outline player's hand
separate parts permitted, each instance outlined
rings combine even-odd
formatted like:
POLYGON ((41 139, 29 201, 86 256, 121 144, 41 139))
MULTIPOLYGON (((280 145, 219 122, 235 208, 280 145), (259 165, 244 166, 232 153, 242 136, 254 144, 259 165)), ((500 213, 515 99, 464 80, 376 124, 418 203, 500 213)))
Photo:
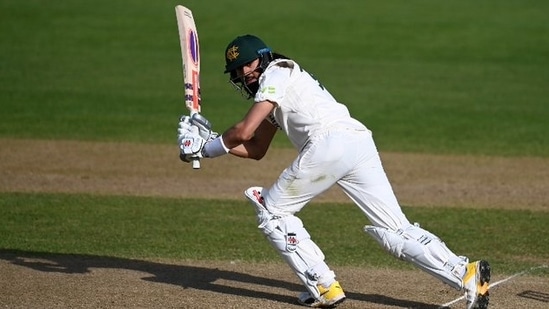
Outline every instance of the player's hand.
POLYGON ((198 113, 195 113, 190 117, 190 121, 191 125, 198 127, 199 131, 199 135, 207 141, 213 140, 214 139, 220 135, 216 132, 212 131, 212 126, 209 120, 208 121, 205 117, 198 113))
POLYGON ((220 135, 216 132, 210 131, 206 128, 197 126, 192 124, 190 116, 184 115, 180 117, 178 125, 177 134, 178 134, 177 143, 181 145, 181 140, 187 136, 193 129, 194 126, 198 130, 198 134, 202 137, 207 141, 212 140, 220 135))
POLYGON ((202 152, 204 146, 207 141, 198 134, 199 129, 195 126, 191 126, 190 132, 182 135, 179 139, 180 157, 184 162, 189 162, 193 159, 199 159, 203 157, 202 152))
POLYGON ((191 133, 191 126, 192 126, 191 122, 191 118, 188 116, 181 116, 178 125, 178 130, 177 128, 178 134, 178 143, 180 143, 180 141, 184 135, 189 133, 190 131, 191 133))

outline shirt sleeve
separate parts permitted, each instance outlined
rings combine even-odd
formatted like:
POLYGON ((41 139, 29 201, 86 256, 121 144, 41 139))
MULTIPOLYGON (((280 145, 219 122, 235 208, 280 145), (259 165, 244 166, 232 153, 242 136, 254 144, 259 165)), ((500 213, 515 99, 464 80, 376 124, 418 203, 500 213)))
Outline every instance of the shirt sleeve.
POLYGON ((275 64, 275 65, 268 67, 264 73, 260 76, 259 85, 259 89, 254 99, 255 102, 261 102, 266 100, 277 103, 279 106, 285 95, 286 90, 290 83, 290 79, 292 71, 292 69, 288 67, 282 67, 275 64))

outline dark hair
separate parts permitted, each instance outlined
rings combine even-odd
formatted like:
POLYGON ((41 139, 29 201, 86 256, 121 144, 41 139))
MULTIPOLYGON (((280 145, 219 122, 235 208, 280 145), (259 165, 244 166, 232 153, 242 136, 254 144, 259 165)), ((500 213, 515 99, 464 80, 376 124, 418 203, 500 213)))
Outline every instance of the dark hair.
POLYGON ((284 55, 274 52, 272 54, 273 56, 273 60, 278 59, 290 59, 290 58, 284 55))

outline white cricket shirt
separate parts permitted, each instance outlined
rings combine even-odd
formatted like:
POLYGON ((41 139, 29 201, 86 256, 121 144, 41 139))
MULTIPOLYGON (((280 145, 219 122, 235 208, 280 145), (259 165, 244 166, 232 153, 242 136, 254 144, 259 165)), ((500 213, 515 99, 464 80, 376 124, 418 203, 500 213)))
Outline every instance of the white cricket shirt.
POLYGON ((254 98, 255 103, 267 100, 277 104, 269 118, 271 122, 285 132, 296 149, 301 150, 312 137, 332 129, 344 129, 367 130, 363 124, 351 117, 346 106, 337 102, 331 94, 316 80, 307 72, 300 67, 295 61, 286 59, 278 59, 271 62, 259 79, 259 89, 254 98))

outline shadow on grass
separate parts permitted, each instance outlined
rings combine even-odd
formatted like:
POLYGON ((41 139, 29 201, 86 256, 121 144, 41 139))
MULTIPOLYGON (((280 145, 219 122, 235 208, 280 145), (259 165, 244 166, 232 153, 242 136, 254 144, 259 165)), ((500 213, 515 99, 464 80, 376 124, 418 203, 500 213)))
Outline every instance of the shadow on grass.
MULTIPOLYGON (((284 281, 262 277, 251 274, 212 268, 182 265, 165 264, 161 263, 123 258, 78 254, 61 254, 5 249, 0 249, 0 259, 4 260, 15 265, 23 266, 38 271, 71 274, 82 274, 90 272, 90 268, 117 269, 123 269, 149 273, 151 277, 142 278, 147 281, 171 284, 185 288, 191 288, 225 294, 255 298, 261 298, 283 303, 296 304, 296 297, 269 293, 248 289, 215 284, 220 279, 250 284, 283 288, 296 293, 305 289, 300 285, 284 281), (31 261, 38 258, 43 261, 31 261)), ((404 308, 439 309, 439 306, 406 300, 397 299, 377 294, 365 294, 346 291, 347 297, 353 300, 404 308)))

